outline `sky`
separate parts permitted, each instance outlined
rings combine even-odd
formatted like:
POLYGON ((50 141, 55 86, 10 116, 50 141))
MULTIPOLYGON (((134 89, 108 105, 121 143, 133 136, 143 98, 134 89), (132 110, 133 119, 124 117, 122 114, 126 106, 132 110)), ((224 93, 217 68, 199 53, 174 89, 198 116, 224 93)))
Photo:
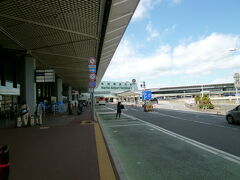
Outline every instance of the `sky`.
POLYGON ((240 5, 240 0, 141 0, 118 47, 102 80, 109 81, 131 81, 134 77, 140 85, 144 80, 147 88, 154 88, 174 86, 204 84, 234 82, 233 76, 235 72, 240 72, 240 45, 240 13, 239 9, 240 5), (232 49, 236 49, 236 51, 229 51, 232 49))

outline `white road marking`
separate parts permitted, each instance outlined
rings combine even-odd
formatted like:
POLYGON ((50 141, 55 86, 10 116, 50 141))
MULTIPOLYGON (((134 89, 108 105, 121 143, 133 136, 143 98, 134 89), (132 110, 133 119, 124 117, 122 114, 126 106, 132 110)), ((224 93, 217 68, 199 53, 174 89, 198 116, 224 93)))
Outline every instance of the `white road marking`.
POLYGON ((221 150, 215 148, 199 142, 186 137, 173 132, 160 127, 142 120, 138 118, 128 115, 125 114, 127 117, 136 119, 144 123, 148 126, 160 131, 171 136, 183 141, 190 144, 194 146, 202 149, 218 156, 236 163, 240 165, 240 157, 236 156, 221 150))
POLYGON ((110 110, 116 110, 108 107, 107 107, 106 108, 110 110))
POLYGON ((118 125, 110 125, 105 127, 123 127, 134 126, 143 125, 147 125, 144 123, 138 123, 136 124, 132 124, 118 125))
POLYGON ((135 109, 132 108, 132 109, 129 110, 137 111, 139 110, 135 109))
MULTIPOLYGON (((109 121, 114 122, 131 122, 129 121, 133 122, 132 118, 131 120, 129 119, 117 119, 113 118, 113 119, 109 121)), ((133 120, 136 121, 138 120, 133 120)))
POLYGON ((115 112, 111 112, 113 111, 109 112, 99 112, 97 113, 101 115, 104 114, 115 114, 115 112))
POLYGON ((202 124, 211 125, 213 124, 210 123, 203 122, 197 121, 192 121, 194 122, 202 124))

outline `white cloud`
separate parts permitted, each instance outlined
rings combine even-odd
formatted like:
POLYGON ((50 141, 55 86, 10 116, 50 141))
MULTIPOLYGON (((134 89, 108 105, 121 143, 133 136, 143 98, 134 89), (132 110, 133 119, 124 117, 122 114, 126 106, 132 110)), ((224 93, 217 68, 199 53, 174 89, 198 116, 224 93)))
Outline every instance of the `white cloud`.
POLYGON ((184 77, 199 77, 206 76, 206 78, 211 77, 211 73, 217 70, 232 69, 236 67, 240 67, 240 53, 233 53, 228 50, 240 43, 240 36, 232 35, 226 35, 214 33, 206 37, 203 37, 197 41, 180 44, 176 47, 172 47, 168 45, 162 45, 155 50, 151 55, 144 55, 144 52, 138 52, 138 50, 133 43, 133 41, 123 40, 112 60, 110 66, 107 70, 104 79, 109 80, 128 80, 133 78, 137 78, 138 82, 145 80, 145 81, 155 79, 164 80, 172 76, 184 77))
POLYGON ((133 18, 133 20, 138 20, 149 16, 148 11, 152 9, 155 5, 161 2, 163 0, 140 0, 140 1, 136 10, 134 13, 133 18))
POLYGON ((233 83, 234 82, 233 77, 234 76, 229 76, 225 78, 219 78, 215 79, 211 82, 212 84, 225 83, 233 83))
POLYGON ((153 30, 152 24, 153 23, 149 22, 146 27, 146 31, 149 33, 149 37, 146 39, 149 41, 154 38, 155 38, 159 37, 159 32, 154 29, 153 30))
POLYGON ((171 1, 175 4, 180 4, 181 2, 181 0, 173 0, 171 1))
MULTIPOLYGON (((135 11, 133 16, 133 20, 139 20, 144 18, 149 17, 149 11, 153 9, 155 5, 156 5, 164 1, 167 1, 165 0, 140 0, 140 1, 135 11)), ((180 4, 183 1, 181 0, 171 0, 172 3, 176 5, 180 4)))

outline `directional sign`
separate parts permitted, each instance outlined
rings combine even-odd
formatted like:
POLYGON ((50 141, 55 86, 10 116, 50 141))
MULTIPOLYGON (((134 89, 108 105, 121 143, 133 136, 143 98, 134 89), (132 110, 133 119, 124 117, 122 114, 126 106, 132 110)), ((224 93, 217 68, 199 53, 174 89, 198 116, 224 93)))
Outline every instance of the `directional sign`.
POLYGON ((90 73, 89 75, 89 79, 93 81, 96 79, 96 74, 94 73, 90 73))
POLYGON ((96 68, 88 68, 89 73, 96 73, 96 68))
POLYGON ((96 86, 96 82, 94 81, 90 81, 89 84, 90 89, 91 88, 95 88, 96 86))
POLYGON ((96 59, 92 57, 91 56, 88 60, 88 64, 92 65, 96 65, 96 59))
POLYGON ((142 100, 151 100, 152 98, 152 92, 150 91, 143 91, 142 94, 142 100))
POLYGON ((96 65, 88 65, 88 68, 96 68, 96 65))

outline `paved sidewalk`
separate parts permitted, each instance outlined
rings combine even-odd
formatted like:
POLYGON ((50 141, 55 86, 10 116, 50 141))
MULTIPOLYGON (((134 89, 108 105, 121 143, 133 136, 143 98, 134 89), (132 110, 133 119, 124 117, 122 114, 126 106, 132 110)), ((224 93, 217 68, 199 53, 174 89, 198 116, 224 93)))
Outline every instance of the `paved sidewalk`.
POLYGON ((8 145, 10 149, 10 180, 86 180, 98 180, 100 177, 97 148, 95 136, 94 124, 90 123, 82 124, 81 121, 90 121, 90 109, 86 109, 84 113, 80 115, 69 115, 65 114, 50 116, 47 117, 43 127, 37 127, 5 129, 0 129, 0 145, 8 145))

